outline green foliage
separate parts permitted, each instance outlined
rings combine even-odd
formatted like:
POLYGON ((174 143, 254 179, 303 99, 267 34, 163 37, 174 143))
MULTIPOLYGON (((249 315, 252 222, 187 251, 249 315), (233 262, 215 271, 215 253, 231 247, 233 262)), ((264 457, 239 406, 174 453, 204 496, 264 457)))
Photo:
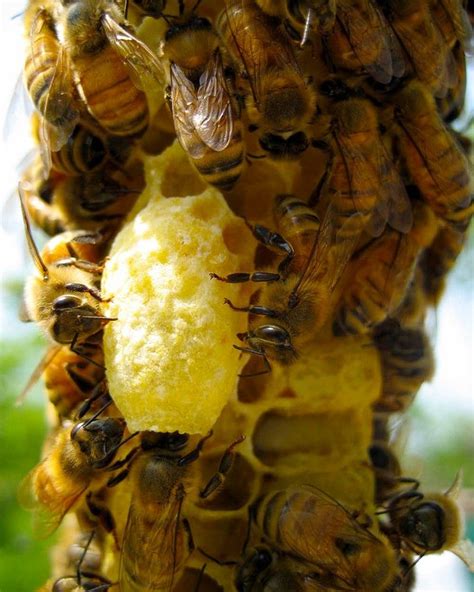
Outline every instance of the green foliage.
POLYGON ((12 341, 0 343, 0 380, 1 388, 0 411, 0 505, 2 509, 0 516, 0 592, 31 592, 39 587, 47 579, 49 571, 48 557, 51 540, 39 541, 33 537, 31 524, 31 515, 19 506, 16 495, 19 484, 24 477, 38 462, 46 431, 43 407, 30 402, 22 407, 15 407, 15 399, 27 380, 35 361, 41 357, 40 341, 36 338, 25 341, 12 341))

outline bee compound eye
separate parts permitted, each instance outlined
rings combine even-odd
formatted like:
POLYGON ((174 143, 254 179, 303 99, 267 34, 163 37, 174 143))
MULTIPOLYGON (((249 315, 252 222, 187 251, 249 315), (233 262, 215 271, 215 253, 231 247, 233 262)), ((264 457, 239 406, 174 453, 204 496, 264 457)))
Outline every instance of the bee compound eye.
POLYGON ((269 550, 260 548, 255 550, 255 554, 253 558, 253 563, 257 570, 262 571, 271 565, 272 561, 273 561, 272 556, 269 550))
POLYGON ((271 343, 276 346, 291 348, 291 340, 289 335, 287 331, 283 328, 276 325, 265 325, 256 330, 256 336, 266 341, 271 343))
POLYGON ((55 311, 59 311, 63 310, 76 308, 80 307, 82 301, 80 297, 69 295, 62 295, 55 299, 53 303, 53 308, 55 311))

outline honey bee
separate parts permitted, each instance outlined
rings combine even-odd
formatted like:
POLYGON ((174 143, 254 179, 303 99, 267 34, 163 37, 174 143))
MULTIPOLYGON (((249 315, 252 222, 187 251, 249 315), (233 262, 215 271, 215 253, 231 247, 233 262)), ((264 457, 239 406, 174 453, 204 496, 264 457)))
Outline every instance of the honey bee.
POLYGON ((79 0, 71 1, 61 0, 62 6, 58 16, 57 25, 64 40, 64 46, 70 65, 66 75, 74 79, 78 91, 88 111, 98 124, 110 134, 121 136, 138 136, 144 133, 148 125, 149 114, 146 94, 137 87, 151 88, 162 83, 162 67, 158 59, 148 47, 131 33, 120 9, 113 0, 79 0))
POLYGON ((167 31, 162 49, 164 57, 170 62, 170 78, 169 97, 176 133, 179 141, 190 157, 192 162, 198 171, 207 182, 223 190, 231 189, 242 172, 244 153, 244 147, 240 117, 240 110, 232 91, 232 80, 226 73, 219 45, 221 40, 208 19, 192 16, 187 22, 171 26, 167 31))
POLYGON ((444 41, 439 29, 434 24, 428 0, 384 0, 381 4, 398 40, 408 56, 408 61, 416 77, 433 93, 440 97, 445 96, 448 89, 456 85, 456 69, 450 48, 444 41))
POLYGON ((459 117, 464 110, 467 84, 467 76, 466 55, 462 46, 458 42, 452 51, 454 60, 456 67, 456 74, 457 82, 452 88, 448 89, 446 97, 437 100, 437 104, 442 118, 446 123, 450 123, 459 117))
POLYGON ((339 240, 338 233, 344 235, 345 229, 335 230, 333 213, 329 207, 322 222, 308 205, 291 195, 279 195, 275 199, 274 214, 277 230, 288 233, 290 240, 257 224, 253 230, 255 238, 268 247, 277 249, 287 256, 278 266, 278 272, 256 271, 252 273, 240 272, 221 277, 211 273, 211 277, 229 283, 237 283, 249 281, 269 283, 259 304, 240 308, 226 300, 227 304, 237 311, 251 313, 250 330, 236 336, 247 345, 243 347, 233 345, 236 349, 261 357, 265 366, 264 370, 255 374, 242 376, 252 376, 270 371, 269 356, 284 365, 292 363, 296 359, 300 347, 312 339, 329 318, 333 304, 333 292, 353 251, 355 241, 339 240), (255 319, 256 315, 272 318, 272 324, 260 324, 255 319))
POLYGON ((403 235, 394 230, 389 230, 366 246, 351 263, 348 273, 347 285, 343 293, 333 326, 333 333, 338 336, 366 333, 372 328, 382 322, 401 305, 414 274, 416 266, 424 248, 430 245, 437 231, 437 220, 429 207, 422 203, 414 204, 415 221, 410 233, 403 235))
POLYGON ((429 301, 433 305, 438 305, 445 288, 447 276, 454 265, 466 242, 467 227, 463 230, 447 225, 441 227, 430 246, 425 250, 421 259, 420 264, 423 274, 423 285, 424 291, 429 301))
MULTIPOLYGON (((112 463, 122 439, 125 428, 125 421, 121 418, 111 418, 99 419, 95 417, 76 423, 72 429, 70 424, 59 428, 45 458, 33 469, 21 484, 19 494, 22 505, 34 512, 34 529, 39 536, 48 536, 57 528, 67 513, 84 502, 89 503, 87 492, 93 486, 98 488, 108 480, 108 474, 100 471, 112 463)), ((104 522, 108 524, 111 517, 104 515, 104 522)), ((98 512, 93 505, 90 509, 94 515, 98 512)))
POLYGON ((410 175, 423 197, 438 216, 455 225, 465 227, 470 219, 474 208, 472 201, 472 184, 469 165, 464 153, 448 130, 437 111, 434 99, 422 84, 413 80, 395 96, 395 111, 401 152, 410 175))
POLYGON ((376 81, 382 84, 389 84, 393 78, 400 78, 405 73, 405 60, 400 46, 392 32, 384 16, 375 3, 370 0, 337 0, 337 11, 334 29, 325 42, 331 60, 336 66, 356 72, 360 71, 365 72, 376 81))
POLYGON ((67 140, 79 119, 80 111, 77 94, 72 78, 67 75, 70 67, 67 53, 58 39, 54 17, 46 8, 31 4, 27 10, 25 16, 26 23, 30 25, 29 30, 30 43, 24 66, 24 77, 27 90, 34 104, 44 119, 41 128, 42 139, 54 150, 58 150, 67 140))
POLYGON ((314 119, 316 111, 316 94, 309 81, 304 78, 297 61, 289 38, 279 25, 280 21, 265 13, 254 0, 227 0, 225 9, 219 17, 218 27, 229 50, 242 80, 250 87, 250 93, 246 93, 245 104, 252 130, 259 129, 259 145, 271 157, 277 159, 294 159, 299 157, 309 146, 307 129, 314 119))
POLYGON ((305 44, 311 31, 316 28, 322 34, 327 34, 333 29, 336 17, 336 0, 281 0, 278 2, 271 0, 257 0, 258 5, 269 15, 282 18, 288 21, 287 25, 293 29, 299 34, 301 47, 305 44))
POLYGON ((454 482, 445 493, 430 493, 424 494, 417 490, 405 491, 393 497, 388 503, 388 513, 393 531, 392 537, 399 540, 399 546, 420 555, 435 553, 441 553, 447 550, 457 555, 468 567, 470 571, 474 571, 474 546, 472 542, 466 539, 462 541, 463 527, 460 509, 456 501, 461 487, 461 476, 459 472, 454 482))
POLYGON ((103 231, 107 228, 117 226, 130 209, 142 187, 131 188, 126 185, 130 182, 121 172, 109 167, 100 172, 86 174, 79 176, 71 176, 63 177, 51 172, 47 178, 43 178, 44 167, 35 161, 24 174, 21 185, 28 212, 35 224, 47 234, 53 236, 66 230, 78 230, 103 231))
MULTIPOLYGON (((148 591, 164 591, 172 590, 175 579, 183 567, 194 546, 188 522, 181 516, 182 505, 190 482, 189 465, 199 458, 204 443, 211 434, 201 439, 193 450, 184 455, 179 454, 190 442, 187 434, 171 433, 142 432, 140 446, 132 450, 123 461, 119 461, 110 468, 117 468, 127 463, 127 468, 112 479, 108 485, 114 486, 130 474, 132 493, 132 498, 124 534, 120 565, 119 585, 121 590, 148 591)), ((233 448, 244 438, 240 438, 228 447, 220 463, 219 470, 200 493, 201 497, 207 497, 217 488, 232 465, 233 448)))
POLYGON ((60 344, 68 344, 72 352, 80 353, 76 345, 87 340, 100 332, 106 323, 112 320, 101 314, 99 306, 102 301, 96 281, 103 269, 97 264, 77 258, 72 245, 73 240, 88 240, 91 236, 80 232, 73 239, 68 232, 64 237, 64 246, 61 240, 56 248, 59 252, 65 246, 66 250, 70 254, 69 258, 62 258, 49 251, 47 244, 44 250, 48 256, 48 260, 40 255, 32 236, 22 190, 21 184, 19 188, 21 206, 28 246, 37 271, 26 281, 24 297, 25 309, 21 314, 21 319, 25 321, 35 321, 52 340, 60 344))
POLYGON ((458 42, 464 47, 468 46, 472 36, 472 27, 467 13, 463 6, 462 0, 431 0, 430 5, 431 13, 435 23, 449 47, 453 49, 454 45, 458 42))
POLYGON ((382 366, 382 389, 380 398, 374 403, 374 410, 385 412, 400 412, 406 410, 413 400, 421 385, 432 377, 434 369, 433 352, 428 338, 423 329, 402 328, 396 320, 388 319, 374 331, 374 341, 380 353, 382 366))
POLYGON ((364 230, 375 236, 381 235, 387 221, 391 227, 406 234, 412 226, 412 208, 404 185, 380 136, 377 112, 369 100, 357 98, 350 98, 334 103, 332 107, 331 140, 332 154, 328 172, 321 189, 321 197, 329 201, 336 217, 336 226, 345 228, 344 234, 340 234, 342 240, 354 238, 364 230))
POLYGON ((348 510, 338 501, 317 488, 302 486, 271 493, 257 501, 251 512, 251 525, 258 530, 258 537, 263 543, 246 550, 243 561, 237 568, 235 579, 236 588, 240 592, 267 592, 279 590, 291 590, 297 592, 327 590, 365 590, 373 592, 385 591, 396 578, 397 568, 395 553, 384 536, 371 529, 372 522, 369 516, 348 510))

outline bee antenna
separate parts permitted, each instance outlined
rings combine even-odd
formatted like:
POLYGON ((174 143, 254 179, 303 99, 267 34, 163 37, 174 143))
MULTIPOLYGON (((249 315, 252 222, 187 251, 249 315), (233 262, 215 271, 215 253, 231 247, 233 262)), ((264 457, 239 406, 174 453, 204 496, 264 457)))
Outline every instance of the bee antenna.
POLYGON ((124 4, 124 8, 123 9, 125 19, 129 18, 128 17, 129 0, 125 0, 124 4))
POLYGON ((85 422, 82 424, 81 428, 83 429, 87 429, 88 425, 89 425, 95 420, 96 420, 99 415, 109 407, 112 403, 112 399, 109 399, 94 415, 85 422))
POLYGON ((29 251, 36 267, 43 277, 43 281, 47 281, 49 278, 49 274, 48 269, 42 259, 38 249, 35 243, 32 235, 30 223, 25 203, 23 188, 20 181, 18 185, 18 190, 23 220, 25 228, 25 232, 29 251))

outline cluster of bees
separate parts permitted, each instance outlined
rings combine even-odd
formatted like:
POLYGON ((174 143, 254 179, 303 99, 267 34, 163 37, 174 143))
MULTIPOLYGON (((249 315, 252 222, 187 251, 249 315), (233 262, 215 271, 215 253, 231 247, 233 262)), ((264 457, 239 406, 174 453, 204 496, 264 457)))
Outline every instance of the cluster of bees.
MULTIPOLYGON (((235 590, 242 592, 358 590, 369 592, 400 592, 413 587, 415 558, 449 549, 473 567, 455 499, 460 479, 445 493, 422 494, 418 480, 405 476, 389 443, 391 419, 408 408, 419 388, 434 372, 431 348, 424 326, 427 309, 440 301, 446 276, 462 249, 473 209, 468 140, 449 127, 463 109, 466 78, 465 57, 471 34, 470 20, 460 0, 227 0, 223 2, 144 0, 30 0, 25 15, 28 48, 24 71, 25 86, 35 106, 34 127, 39 156, 26 171, 18 187, 28 243, 37 271, 26 283, 24 319, 39 323, 53 342, 29 383, 43 376, 52 411, 52 431, 43 451, 44 460, 29 474, 21 488, 24 505, 34 510, 40 533, 51 534, 65 518, 69 525, 57 550, 53 576, 40 590, 204 591, 235 590), (225 412, 212 434, 200 437, 176 433, 130 432, 108 393, 102 346, 103 329, 116 320, 103 315, 100 281, 109 246, 144 185, 143 154, 161 150, 176 137, 202 180, 222 190, 238 214, 246 217, 259 244, 255 269, 212 279, 229 283, 254 282, 259 288, 247 307, 226 304, 249 318, 248 330, 238 335, 238 349, 251 357, 239 380, 239 400, 225 412), (337 471, 318 470, 310 438, 334 417, 324 412, 313 424, 296 391, 281 384, 286 411, 278 415, 267 391, 276 371, 291 372, 320 339, 330 344, 346 340, 359 349, 365 343, 378 352, 383 382, 377 400, 367 402, 362 454, 351 464, 367 475, 356 504, 347 491, 344 457, 337 471), (298 194, 264 191, 239 199, 257 179, 266 159, 291 172, 298 166, 298 194), (275 468, 301 430, 305 463, 286 478, 275 468), (52 237, 40 253, 33 240, 30 220, 52 237), (280 431, 285 437, 281 448, 274 444, 280 431)), ((340 419, 332 423, 335 440, 347 429, 340 419)))

